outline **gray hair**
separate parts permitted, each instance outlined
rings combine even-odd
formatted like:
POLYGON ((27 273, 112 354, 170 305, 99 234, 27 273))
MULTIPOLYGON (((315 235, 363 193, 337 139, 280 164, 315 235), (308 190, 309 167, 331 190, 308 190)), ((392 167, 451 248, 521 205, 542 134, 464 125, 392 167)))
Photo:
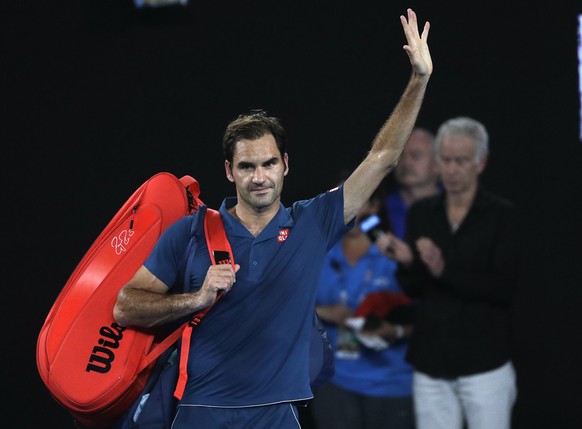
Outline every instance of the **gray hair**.
POLYGON ((489 153, 489 137, 485 127, 483 124, 476 120, 468 117, 457 117, 445 121, 438 129, 435 140, 435 150, 437 158, 439 158, 442 141, 445 137, 454 136, 467 136, 473 139, 475 150, 475 161, 478 162, 489 153))

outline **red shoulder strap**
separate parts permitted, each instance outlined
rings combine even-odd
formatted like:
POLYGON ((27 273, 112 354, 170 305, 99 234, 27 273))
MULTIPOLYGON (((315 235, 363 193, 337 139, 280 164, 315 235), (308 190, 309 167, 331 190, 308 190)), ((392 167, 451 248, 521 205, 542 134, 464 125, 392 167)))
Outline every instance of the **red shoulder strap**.
POLYGON ((220 213, 216 210, 207 208, 204 223, 204 230, 212 264, 217 264, 230 263, 234 266, 234 260, 231 248, 224 227, 220 213))
MULTIPOLYGON (((219 212, 213 209, 207 208, 204 220, 204 230, 211 261, 213 265, 218 264, 231 263, 234 267, 234 259, 231 247, 225 232, 221 217, 219 212)), ((206 314, 223 295, 219 294, 213 304, 205 308, 193 316, 187 327, 182 332, 182 341, 179 364, 179 378, 173 395, 179 400, 182 398, 187 379, 187 366, 190 343, 193 327, 197 325, 206 314)))

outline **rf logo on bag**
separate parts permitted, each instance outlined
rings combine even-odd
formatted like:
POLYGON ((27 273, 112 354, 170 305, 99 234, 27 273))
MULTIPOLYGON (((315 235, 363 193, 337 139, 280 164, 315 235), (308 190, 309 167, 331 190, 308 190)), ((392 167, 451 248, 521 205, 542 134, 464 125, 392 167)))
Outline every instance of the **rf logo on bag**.
POLYGON ((127 245, 129 244, 131 236, 133 236, 134 232, 131 228, 130 230, 124 230, 120 232, 118 236, 113 237, 111 241, 111 245, 114 249, 116 254, 119 255, 127 250, 127 245))

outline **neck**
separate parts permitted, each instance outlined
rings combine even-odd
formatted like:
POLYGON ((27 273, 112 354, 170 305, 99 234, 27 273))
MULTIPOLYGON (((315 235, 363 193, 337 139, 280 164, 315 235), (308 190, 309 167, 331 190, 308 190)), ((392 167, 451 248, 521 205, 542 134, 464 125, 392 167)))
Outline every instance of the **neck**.
POLYGON ((449 208, 469 208, 474 200, 477 190, 477 185, 473 185, 469 189, 456 193, 447 193, 446 201, 449 208))
POLYGON ((476 186, 466 191, 457 193, 446 193, 446 205, 447 217, 450 225, 453 232, 456 232, 469 211, 477 191, 477 187, 476 186))
POLYGON ((254 237, 257 237, 268 224, 276 215, 279 208, 278 200, 268 207, 258 209, 254 207, 238 203, 236 205, 229 209, 229 213, 244 225, 254 237))

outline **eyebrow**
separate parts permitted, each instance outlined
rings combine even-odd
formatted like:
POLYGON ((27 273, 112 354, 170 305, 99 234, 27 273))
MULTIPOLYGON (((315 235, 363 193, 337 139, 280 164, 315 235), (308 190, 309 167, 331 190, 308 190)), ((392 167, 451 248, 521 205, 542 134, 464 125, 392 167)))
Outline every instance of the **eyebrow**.
MULTIPOLYGON (((255 167, 256 165, 255 163, 247 161, 241 161, 237 163, 237 167, 240 168, 255 167)), ((275 157, 272 157, 261 163, 261 165, 265 166, 271 164, 275 164, 279 163, 279 158, 275 157)))
POLYGON ((441 155, 438 157, 442 160, 451 160, 457 162, 461 161, 470 160, 472 159, 472 157, 463 155, 461 156, 445 156, 441 155))

